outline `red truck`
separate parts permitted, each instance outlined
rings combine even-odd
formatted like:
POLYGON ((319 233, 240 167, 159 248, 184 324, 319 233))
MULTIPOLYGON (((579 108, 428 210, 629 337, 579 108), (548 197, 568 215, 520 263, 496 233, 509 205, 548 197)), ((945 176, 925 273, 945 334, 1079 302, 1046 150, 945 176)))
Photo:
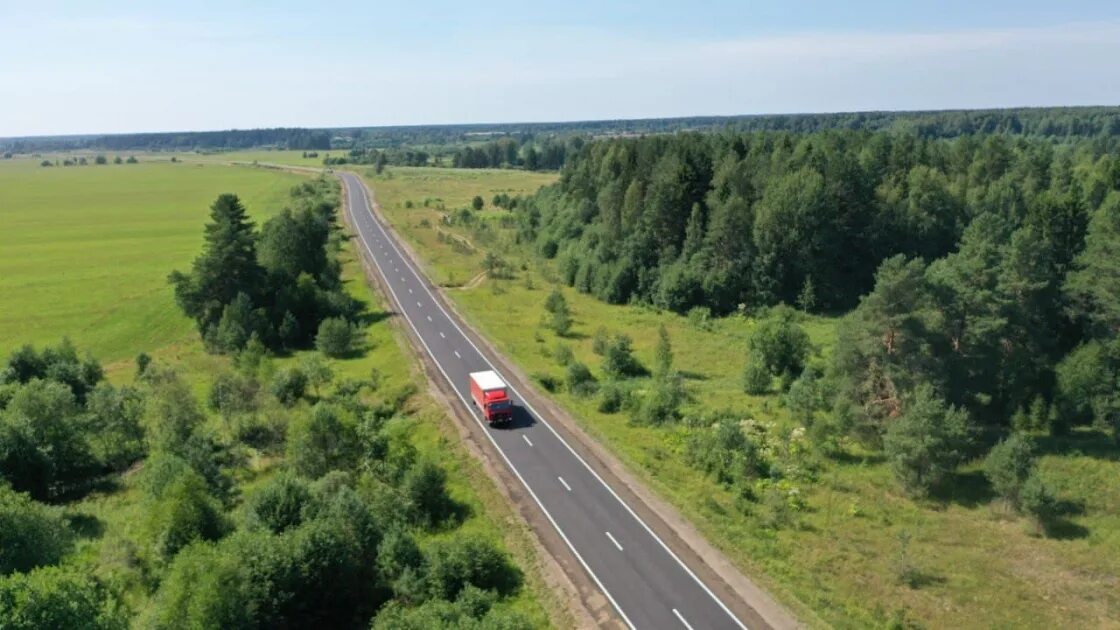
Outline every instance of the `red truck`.
POLYGON ((484 417, 491 426, 511 421, 513 416, 513 406, 508 394, 508 386, 493 370, 470 373, 471 396, 474 403, 482 412, 484 417))

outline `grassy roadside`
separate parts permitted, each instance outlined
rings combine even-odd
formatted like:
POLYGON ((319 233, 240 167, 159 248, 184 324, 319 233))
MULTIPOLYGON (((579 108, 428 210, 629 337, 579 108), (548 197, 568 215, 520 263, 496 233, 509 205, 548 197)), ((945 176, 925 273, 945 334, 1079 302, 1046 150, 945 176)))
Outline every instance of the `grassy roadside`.
MULTIPOLYGON (((914 502, 900 493, 884 461, 852 449, 843 458, 814 461, 813 480, 797 485, 804 504, 788 527, 768 528, 766 510, 755 507, 744 511, 731 492, 684 463, 685 427, 632 427, 624 414, 601 414, 596 401, 559 391, 551 395, 644 481, 689 517, 705 536, 747 573, 757 577, 781 599, 810 614, 807 621, 852 628, 913 623, 935 627, 1112 626, 1120 614, 1120 456, 1088 431, 1063 441, 1043 441, 1041 468, 1075 509, 1062 535, 1040 539, 1020 520, 991 505, 989 490, 976 462, 962 470, 962 481, 975 489, 974 496, 946 502, 914 502), (905 585, 898 578, 900 563, 916 570, 919 579, 905 585)), ((658 325, 665 325, 673 341, 674 365, 685 374, 693 408, 732 409, 748 415, 767 428, 778 450, 796 448, 795 427, 775 396, 747 396, 740 388, 746 336, 754 322, 746 316, 703 322, 639 307, 607 305, 570 290, 563 290, 575 318, 573 333, 562 340, 539 325, 554 276, 548 266, 521 252, 501 223, 504 210, 487 208, 475 216, 489 226, 449 224, 442 216, 453 215, 476 194, 488 201, 497 192, 533 191, 545 177, 521 172, 391 168, 381 178, 365 173, 388 219, 421 255, 429 271, 465 315, 528 373, 562 379, 564 371, 555 358, 558 346, 564 346, 602 378, 591 341, 598 327, 631 335, 639 360, 651 366, 658 325), (515 279, 463 285, 479 273, 485 251, 494 251, 513 264, 515 279), (443 210, 430 200, 443 199, 443 210)), ((814 317, 804 323, 821 355, 827 355, 834 339, 834 322, 814 317)))

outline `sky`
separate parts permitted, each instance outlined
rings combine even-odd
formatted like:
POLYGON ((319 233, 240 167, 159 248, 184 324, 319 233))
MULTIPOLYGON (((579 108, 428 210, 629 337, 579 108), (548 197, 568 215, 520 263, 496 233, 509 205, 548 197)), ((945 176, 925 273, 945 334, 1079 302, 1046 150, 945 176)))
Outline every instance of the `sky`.
POLYGON ((775 113, 1120 104, 1120 1, 846 1, 694 0, 683 2, 416 0, 163 2, 0 0, 0 137, 12 136, 200 130, 286 126, 314 127, 545 121, 775 113))

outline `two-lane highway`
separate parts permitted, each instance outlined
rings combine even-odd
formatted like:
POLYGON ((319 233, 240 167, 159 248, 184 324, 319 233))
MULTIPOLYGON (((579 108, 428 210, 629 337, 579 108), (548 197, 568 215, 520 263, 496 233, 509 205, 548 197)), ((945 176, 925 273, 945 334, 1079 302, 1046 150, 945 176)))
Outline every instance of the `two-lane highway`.
POLYGON ((356 174, 339 172, 347 197, 350 220, 364 249, 378 270, 397 310, 415 332, 425 350, 506 463, 625 622, 632 628, 746 628, 728 608, 703 584, 557 432, 512 389, 516 416, 510 428, 489 428, 469 401, 468 373, 488 369, 498 371, 463 332, 454 318, 435 298, 427 282, 373 211, 366 189, 356 174))

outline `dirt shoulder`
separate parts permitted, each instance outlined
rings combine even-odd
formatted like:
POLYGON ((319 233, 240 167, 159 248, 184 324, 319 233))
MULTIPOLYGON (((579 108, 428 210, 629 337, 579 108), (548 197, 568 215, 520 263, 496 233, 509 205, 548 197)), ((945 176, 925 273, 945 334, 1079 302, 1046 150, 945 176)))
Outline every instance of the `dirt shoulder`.
MULTIPOLYGON (((393 231, 392 236, 419 269, 425 269, 425 282, 446 309, 453 313, 466 334, 528 400, 531 405, 548 413, 552 425, 579 454, 619 495, 675 554, 750 628, 798 628, 802 626, 792 614, 757 584, 739 571, 724 554, 713 546, 671 505, 657 496, 635 477, 613 454, 585 433, 568 413, 539 391, 533 382, 522 370, 503 355, 463 317, 439 287, 431 283, 422 260, 410 246, 393 231)), ((607 622, 600 601, 614 623, 618 622, 602 594, 594 587, 539 510, 512 476, 498 461, 483 437, 468 429, 475 424, 463 417, 457 405, 448 405, 472 438, 472 450, 482 455, 488 470, 493 469, 506 493, 529 522, 545 547, 562 566, 596 624, 607 622), (588 584, 597 598, 588 598, 588 584)), ((392 227, 380 211, 373 191, 367 187, 367 193, 383 225, 392 227)), ((438 389, 443 380, 435 375, 428 380, 438 389)), ((450 403, 449 391, 441 391, 445 402, 450 403)), ((425 360, 426 370, 435 370, 430 361, 425 360)))

